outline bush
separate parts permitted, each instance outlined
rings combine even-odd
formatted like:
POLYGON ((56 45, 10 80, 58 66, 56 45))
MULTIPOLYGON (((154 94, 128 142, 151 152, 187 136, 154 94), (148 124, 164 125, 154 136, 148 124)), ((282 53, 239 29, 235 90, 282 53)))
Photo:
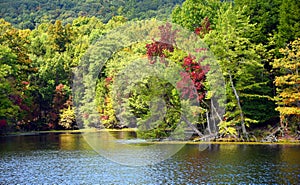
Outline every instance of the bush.
POLYGON ((65 108, 61 110, 61 112, 59 122, 58 124, 61 126, 66 129, 74 129, 76 121, 75 118, 75 113, 73 109, 69 106, 68 108, 65 108))

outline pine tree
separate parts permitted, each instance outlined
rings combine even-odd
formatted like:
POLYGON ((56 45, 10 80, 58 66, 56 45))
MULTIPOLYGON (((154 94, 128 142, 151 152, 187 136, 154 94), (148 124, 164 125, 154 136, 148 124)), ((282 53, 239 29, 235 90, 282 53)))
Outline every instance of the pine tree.
POLYGON ((296 0, 283 0, 281 5, 280 7, 279 20, 278 33, 277 38, 279 47, 283 47, 289 42, 295 40, 295 39, 300 37, 300 1, 296 0))
POLYGON ((244 14, 250 18, 250 23, 255 25, 254 29, 252 29, 250 34, 251 38, 250 38, 252 42, 265 44, 268 43, 268 36, 277 32, 277 28, 279 24, 279 12, 280 6, 283 0, 235 0, 234 5, 236 9, 242 8, 244 7, 245 9, 244 14))

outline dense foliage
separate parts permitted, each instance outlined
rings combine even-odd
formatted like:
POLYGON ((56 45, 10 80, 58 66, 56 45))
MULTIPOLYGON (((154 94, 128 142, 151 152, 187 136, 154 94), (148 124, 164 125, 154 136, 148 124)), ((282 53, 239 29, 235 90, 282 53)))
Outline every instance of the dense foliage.
POLYGON ((180 112, 182 105, 180 99, 197 97, 201 105, 195 110, 200 115, 196 122, 192 123, 202 133, 213 133, 209 128, 210 122, 209 115, 213 114, 214 105, 210 95, 215 92, 206 82, 213 79, 209 72, 210 68, 205 63, 206 55, 199 62, 193 55, 178 48, 175 42, 176 32, 170 24, 160 27, 160 38, 127 46, 112 55, 105 65, 97 81, 96 94, 97 111, 96 117, 100 118, 102 125, 91 123, 75 124, 75 112, 79 111, 83 117, 90 117, 81 110, 75 110, 72 94, 73 80, 73 71, 90 46, 102 36, 122 25, 129 20, 143 19, 155 17, 164 19, 171 16, 173 22, 191 31, 208 45, 222 71, 226 86, 225 115, 216 115, 221 123, 212 126, 219 128, 219 137, 227 136, 248 138, 249 132, 254 128, 268 125, 277 126, 284 130, 283 134, 296 134, 299 129, 299 72, 300 3, 296 0, 255 0, 238 0, 234 1, 204 0, 169 1, 72 1, 68 0, 52 1, 1 1, 0 20, 0 131, 19 130, 74 129, 91 126, 111 128, 138 127, 146 132, 140 132, 140 136, 146 138, 164 138, 182 119, 182 114, 192 114, 180 112), (147 59, 150 65, 157 65, 166 69, 175 64, 183 67, 176 85, 153 76, 140 79, 133 85, 128 85, 131 89, 122 100, 123 110, 116 110, 114 106, 120 102, 113 90, 114 82, 122 75, 121 71, 139 59, 147 59), (152 117, 160 118, 159 124, 152 120, 152 117), (178 92, 178 87, 183 92, 178 92))
POLYGON ((276 109, 280 112, 280 123, 283 128, 287 128, 289 124, 295 127, 299 127, 300 117, 300 104, 299 100, 300 94, 300 78, 299 74, 300 62, 300 38, 290 43, 285 49, 281 49, 280 52, 284 55, 282 58, 276 59, 273 65, 274 69, 279 71, 275 79, 275 84, 277 87, 277 95, 276 99, 278 106, 276 109))
POLYGON ((21 0, 15 1, 5 0, 0 2, 0 17, 5 18, 5 20, 13 24, 18 28, 25 29, 33 29, 42 23, 49 22, 54 22, 57 20, 62 20, 63 24, 70 23, 75 19, 81 16, 85 16, 90 17, 95 16, 103 22, 106 23, 114 16, 123 16, 130 20, 140 19, 148 19, 154 17, 161 19, 168 19, 173 7, 177 4, 181 4, 184 0, 145 0, 141 1, 131 0, 115 0, 111 1, 101 0, 80 0, 76 1, 70 0, 55 0, 51 1, 43 0, 21 0))

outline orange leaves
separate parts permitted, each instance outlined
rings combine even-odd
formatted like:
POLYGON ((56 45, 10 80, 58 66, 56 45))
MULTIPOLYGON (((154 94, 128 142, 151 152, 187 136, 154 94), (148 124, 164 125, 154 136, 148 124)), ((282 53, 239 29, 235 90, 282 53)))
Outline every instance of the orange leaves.
POLYGON ((277 96, 276 98, 278 107, 275 109, 281 113, 283 120, 285 116, 294 115, 300 115, 300 77, 299 73, 300 67, 300 37, 298 39, 292 42, 284 49, 280 49, 280 51, 284 56, 281 58, 274 61, 273 66, 274 69, 280 69, 280 73, 276 76, 274 82, 277 87, 277 96))
POLYGON ((281 115, 287 116, 285 115, 300 115, 300 107, 278 107, 275 109, 281 113, 281 115))
POLYGON ((296 85, 298 84, 299 86, 300 82, 300 75, 294 74, 287 74, 283 76, 279 76, 275 77, 275 81, 274 82, 276 86, 291 85, 296 85))

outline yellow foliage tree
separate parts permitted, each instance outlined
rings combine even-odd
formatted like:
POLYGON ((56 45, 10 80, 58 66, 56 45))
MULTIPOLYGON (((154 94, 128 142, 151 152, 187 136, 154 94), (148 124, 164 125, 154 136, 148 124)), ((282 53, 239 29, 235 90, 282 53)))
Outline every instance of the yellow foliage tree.
POLYGON ((299 73, 300 67, 300 38, 299 38, 287 45, 286 49, 279 49, 283 57, 274 61, 273 66, 274 69, 279 69, 279 74, 275 78, 274 82, 277 88, 277 94, 276 99, 278 107, 275 109, 280 112, 280 117, 281 127, 286 128, 290 122, 300 122, 300 77, 299 73))

